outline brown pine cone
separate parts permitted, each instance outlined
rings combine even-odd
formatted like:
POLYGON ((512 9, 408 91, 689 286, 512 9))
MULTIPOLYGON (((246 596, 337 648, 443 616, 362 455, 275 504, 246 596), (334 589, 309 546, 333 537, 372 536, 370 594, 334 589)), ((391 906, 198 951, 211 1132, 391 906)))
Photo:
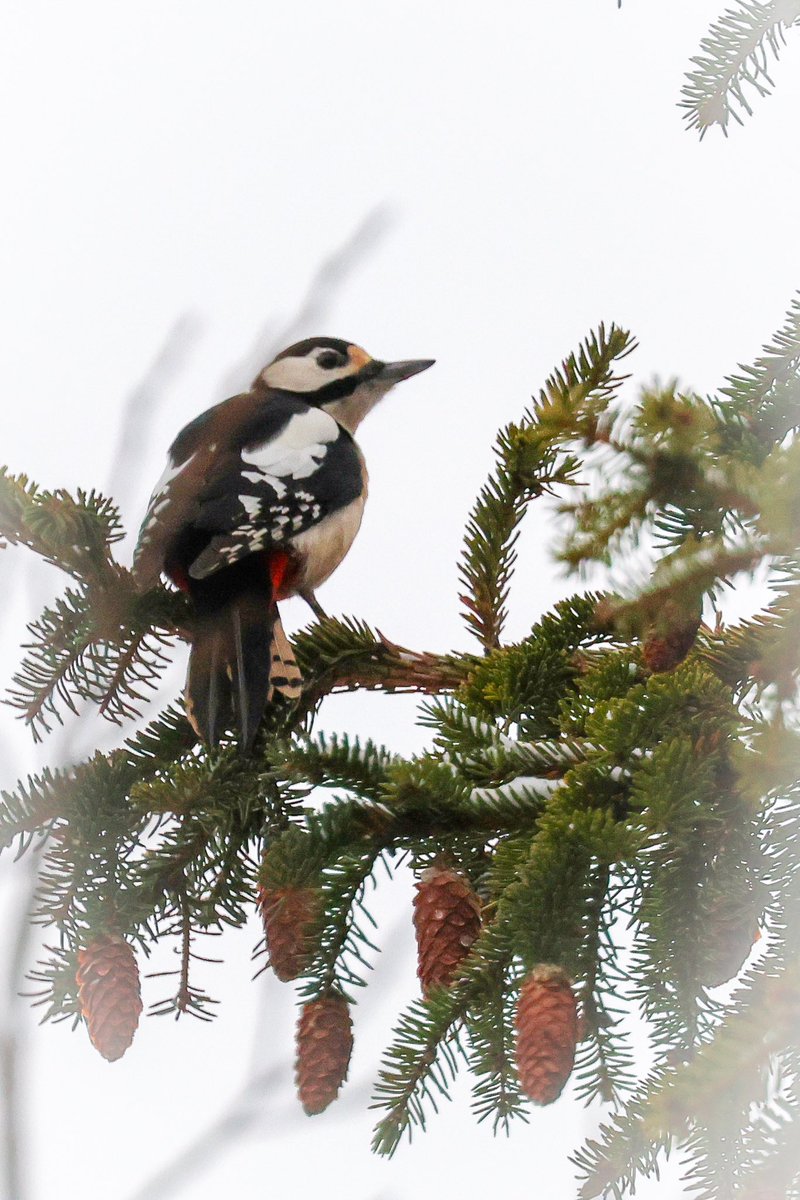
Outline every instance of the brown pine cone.
POLYGON ((710 903, 706 916, 707 936, 703 938, 704 946, 700 958, 698 973, 700 981, 705 987, 717 987, 727 982, 739 973, 754 945, 762 937, 752 906, 744 906, 734 898, 716 896, 710 903))
POLYGON ((705 961, 701 964, 700 979, 704 986, 711 988, 720 986, 738 975, 753 947, 761 939, 761 932, 756 924, 748 922, 737 926, 732 925, 720 931, 719 936, 709 945, 705 961))
POLYGON ((456 975, 459 967, 479 934, 481 925, 480 903, 469 881, 465 876, 451 868, 435 866, 425 869, 417 886, 413 903, 413 916, 418 948, 418 975, 425 996, 433 987, 447 987, 456 975))
POLYGON ((337 1096, 340 1088, 346 1079, 353 1046, 352 1024, 347 1003, 343 997, 333 995, 304 1004, 298 1024, 296 1038, 296 1083, 298 1095, 306 1114, 312 1115, 322 1112, 337 1096))
POLYGON ((132 1042, 142 1009, 138 968, 133 949, 118 935, 100 935, 87 947, 78 951, 78 969, 76 973, 82 1014, 87 1023, 90 1039, 97 1050, 110 1062, 121 1057, 132 1042))
POLYGON ((673 670, 685 659, 694 645, 701 624, 702 606, 698 607, 696 613, 687 613, 678 609, 675 603, 668 601, 658 622, 647 633, 642 644, 642 653, 645 664, 652 673, 663 673, 673 670))
POLYGON ((264 926, 270 963, 278 979, 289 982, 302 974, 310 956, 309 934, 317 915, 318 897, 315 889, 288 887, 270 890, 260 886, 258 890, 257 901, 264 926))
POLYGON ((529 973, 522 985, 516 1011, 516 1059, 521 1088, 530 1099, 540 1105, 551 1104, 560 1095, 572 1071, 579 1029, 576 1001, 569 978, 560 966, 541 963, 529 973))

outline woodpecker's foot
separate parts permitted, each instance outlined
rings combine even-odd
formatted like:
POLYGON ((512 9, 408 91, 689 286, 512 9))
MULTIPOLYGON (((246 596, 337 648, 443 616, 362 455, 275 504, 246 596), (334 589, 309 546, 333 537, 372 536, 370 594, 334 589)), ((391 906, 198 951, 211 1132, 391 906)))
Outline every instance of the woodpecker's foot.
POLYGON ((302 591, 299 593, 301 597, 309 606, 318 620, 324 620, 328 619, 328 615, 319 603, 313 591, 302 591))

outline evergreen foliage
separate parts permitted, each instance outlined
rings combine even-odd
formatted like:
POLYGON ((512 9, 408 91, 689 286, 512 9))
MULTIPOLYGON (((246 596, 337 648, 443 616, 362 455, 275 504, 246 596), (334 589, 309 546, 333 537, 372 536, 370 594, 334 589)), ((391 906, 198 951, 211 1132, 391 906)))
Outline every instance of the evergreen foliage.
MULTIPOLYGON (((752 366, 739 367, 714 397, 702 398, 669 385, 627 389, 618 366, 634 349, 627 332, 601 326, 546 382, 529 411, 498 434, 495 467, 468 518, 460 576, 465 619, 480 652, 438 654, 399 647, 358 619, 327 619, 309 626, 294 641, 307 686, 298 706, 275 702, 251 757, 242 757, 231 739, 213 752, 199 745, 179 706, 170 709, 114 751, 22 781, 0 806, 0 846, 39 846, 43 860, 36 916, 59 940, 33 974, 47 1017, 81 1019, 74 973, 79 949, 105 934, 119 935, 146 953, 158 938, 174 941, 180 967, 152 1011, 209 1017, 214 1003, 194 981, 195 938, 246 921, 258 889, 312 888, 320 900, 301 997, 357 999, 381 942, 367 908, 375 870, 408 861, 416 872, 443 861, 468 877, 483 905, 483 928, 450 988, 434 988, 399 1017, 377 1083, 375 1149, 388 1154, 430 1115, 462 1066, 472 1074, 474 1114, 502 1129, 531 1116, 514 1064, 514 1009, 523 978, 539 963, 557 964, 573 978, 583 1025, 573 1084, 579 1096, 611 1106, 602 1130, 575 1155, 583 1197, 624 1195, 677 1144, 697 1193, 708 1200, 762 1195, 767 1184, 798 1195, 800 955, 800 746, 795 695, 800 655, 800 305, 795 301, 782 331, 752 366), (502 643, 520 522, 533 499, 558 496, 561 562, 606 573, 607 590, 571 595, 535 621, 517 644, 502 643), (319 703, 329 692, 360 688, 421 693, 431 748, 410 760, 357 738, 313 733, 319 703), (740 623, 703 625, 684 660, 666 673, 649 669, 641 641, 690 625, 730 581, 758 570, 769 577, 774 592, 765 608, 740 623), (647 1021, 653 1062, 646 1079, 637 1079, 629 1035, 637 1013, 647 1021), (759 927, 764 931, 759 955, 740 976, 759 927), (712 989, 740 974, 732 997, 712 989)), ((86 704, 117 721, 130 718, 156 681, 171 643, 185 635, 183 600, 163 587, 140 598, 112 551, 122 532, 113 505, 95 494, 46 493, 6 473, 0 477, 0 532, 69 574, 71 587, 36 621, 10 696, 36 737, 86 704)))
POLYGON ((800 24, 800 2, 796 0, 737 0, 735 7, 726 9, 709 30, 700 47, 700 53, 694 57, 682 90, 681 104, 688 126, 697 130, 702 138, 710 127, 717 126, 727 135, 730 118, 742 125, 742 114, 752 115, 752 99, 769 95, 774 86, 770 72, 786 41, 786 31, 800 24))

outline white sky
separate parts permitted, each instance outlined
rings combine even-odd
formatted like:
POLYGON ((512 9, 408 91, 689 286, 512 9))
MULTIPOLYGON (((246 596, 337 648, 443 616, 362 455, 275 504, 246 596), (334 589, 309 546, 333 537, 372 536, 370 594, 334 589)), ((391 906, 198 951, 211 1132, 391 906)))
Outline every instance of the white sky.
MULTIPOLYGON (((297 336, 329 334, 355 340, 381 358, 437 357, 436 368, 399 388, 362 429, 372 483, 365 524, 350 558, 320 596, 329 611, 359 614, 395 640, 426 650, 470 646, 457 615, 455 563, 466 513, 489 466, 495 428, 520 412, 550 370, 601 320, 629 325, 642 344, 629 366, 639 380, 675 374, 699 390, 711 389, 777 329, 800 278, 797 208, 800 174, 794 143, 800 84, 794 44, 777 67, 778 93, 726 141, 713 133, 701 144, 683 128, 676 104, 683 71, 722 0, 578 0, 562 5, 506 0, 502 5, 362 2, 279 4, 274 0, 108 3, 12 0, 6 5, 0 44, 3 185, 0 195, 4 410, 2 458, 46 486, 107 486, 123 406, 181 317, 187 331, 181 354, 159 389, 157 415, 133 453, 138 469, 123 498, 126 523, 134 531, 170 440, 185 421, 250 377, 241 364, 293 319, 318 268, 375 209, 373 247, 297 336)), ((249 976, 257 927, 225 938, 226 967, 205 967, 201 982, 225 1002, 216 1025, 146 1021, 126 1058, 111 1068, 90 1050, 84 1033, 27 1022, 33 1070, 28 1095, 32 1199, 132 1200, 147 1179, 220 1114, 252 1065, 276 1071, 249 1129, 170 1196, 206 1200, 230 1193, 357 1200, 410 1200, 445 1188, 470 1200, 489 1191, 569 1200, 575 1193, 565 1155, 592 1126, 568 1099, 537 1115, 507 1143, 472 1125, 466 1091, 389 1164, 369 1156, 367 1097, 394 1012, 415 993, 406 879, 378 897, 386 951, 359 1013, 352 1083, 337 1106, 309 1122, 291 1098, 291 988, 249 976)), ((404 752, 423 745, 410 698, 335 698, 324 707, 320 727, 371 735, 404 752)), ((523 538, 508 634, 516 637, 570 585, 548 561, 548 521, 533 513, 523 538)), ((22 577, 23 551, 2 555, 4 680, 9 678, 32 602, 59 585, 42 570, 22 577)), ((8 715, 1 720, 6 784, 33 763, 27 736, 8 715)), ((0 879, 0 901, 12 903, 9 866, 0 879)), ((285 613, 290 627, 307 621, 299 604, 285 613)), ((151 980, 146 1001, 162 994, 151 980)))

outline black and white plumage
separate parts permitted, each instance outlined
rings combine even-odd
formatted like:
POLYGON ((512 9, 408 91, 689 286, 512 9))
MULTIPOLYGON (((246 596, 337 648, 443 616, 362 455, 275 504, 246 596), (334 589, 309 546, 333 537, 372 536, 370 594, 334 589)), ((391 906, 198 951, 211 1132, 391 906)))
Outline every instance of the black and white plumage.
POLYGON ((168 466, 154 490, 140 532, 133 568, 140 589, 154 586, 162 572, 191 597, 195 615, 186 692, 187 711, 200 737, 213 746, 226 729, 238 728, 244 749, 251 747, 265 706, 276 689, 291 699, 300 694, 301 678, 279 619, 276 601, 299 593, 319 612, 314 593, 343 560, 358 530, 367 493, 367 475, 363 457, 353 437, 360 421, 395 383, 429 367, 432 359, 383 364, 352 344, 336 339, 312 338, 285 349, 260 374, 249 391, 214 406, 182 429, 170 448, 168 466))

